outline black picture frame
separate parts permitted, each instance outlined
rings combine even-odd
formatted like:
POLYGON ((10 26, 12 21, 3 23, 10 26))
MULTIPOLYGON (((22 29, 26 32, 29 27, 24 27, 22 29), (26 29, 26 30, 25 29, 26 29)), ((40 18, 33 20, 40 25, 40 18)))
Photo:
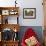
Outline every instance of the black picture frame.
POLYGON ((23 18, 26 19, 36 19, 36 8, 23 8, 23 18))

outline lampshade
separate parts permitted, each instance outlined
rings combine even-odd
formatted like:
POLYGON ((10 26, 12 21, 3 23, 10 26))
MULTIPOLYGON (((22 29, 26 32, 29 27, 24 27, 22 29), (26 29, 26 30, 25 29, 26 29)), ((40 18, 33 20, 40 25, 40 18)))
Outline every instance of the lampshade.
POLYGON ((15 27, 14 32, 17 32, 17 29, 15 27))

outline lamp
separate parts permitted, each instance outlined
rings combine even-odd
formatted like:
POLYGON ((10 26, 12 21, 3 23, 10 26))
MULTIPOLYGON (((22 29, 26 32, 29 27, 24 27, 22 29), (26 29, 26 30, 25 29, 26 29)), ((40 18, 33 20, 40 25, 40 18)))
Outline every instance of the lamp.
POLYGON ((14 42, 16 40, 18 40, 18 33, 16 27, 14 30, 14 34, 13 38, 14 42))
POLYGON ((15 8, 17 3, 16 1, 18 0, 15 0, 15 8))
POLYGON ((14 32, 17 32, 17 29, 15 27, 14 32))

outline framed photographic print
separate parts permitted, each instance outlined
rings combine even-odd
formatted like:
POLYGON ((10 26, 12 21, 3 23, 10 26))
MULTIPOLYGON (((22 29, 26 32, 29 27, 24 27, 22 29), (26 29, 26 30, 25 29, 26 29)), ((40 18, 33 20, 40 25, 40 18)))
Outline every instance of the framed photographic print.
POLYGON ((4 28, 2 32, 2 40, 5 41, 12 40, 12 34, 13 34, 11 29, 9 28, 4 28))
POLYGON ((9 15, 9 10, 2 10, 2 15, 9 15))
POLYGON ((36 17, 36 8, 24 8, 23 11, 23 18, 26 19, 35 19, 36 17))
POLYGON ((2 24, 8 24, 8 16, 3 16, 2 20, 2 24))
POLYGON ((11 15, 15 15, 19 13, 17 11, 13 9, 14 10, 10 10, 9 13, 11 15))
POLYGON ((9 16, 8 23, 9 24, 18 24, 19 23, 18 18, 17 16, 11 16, 10 18, 9 16))
POLYGON ((1 31, 0 33, 0 42, 1 40, 1 31))

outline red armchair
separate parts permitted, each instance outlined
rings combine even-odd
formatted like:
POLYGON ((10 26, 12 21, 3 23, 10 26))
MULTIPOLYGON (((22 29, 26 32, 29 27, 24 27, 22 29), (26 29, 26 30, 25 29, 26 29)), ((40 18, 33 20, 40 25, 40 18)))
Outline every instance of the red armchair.
POLYGON ((37 36, 36 34, 32 28, 31 28, 27 29, 27 31, 25 33, 24 37, 22 39, 21 46, 41 46, 40 42, 38 41, 37 36))

